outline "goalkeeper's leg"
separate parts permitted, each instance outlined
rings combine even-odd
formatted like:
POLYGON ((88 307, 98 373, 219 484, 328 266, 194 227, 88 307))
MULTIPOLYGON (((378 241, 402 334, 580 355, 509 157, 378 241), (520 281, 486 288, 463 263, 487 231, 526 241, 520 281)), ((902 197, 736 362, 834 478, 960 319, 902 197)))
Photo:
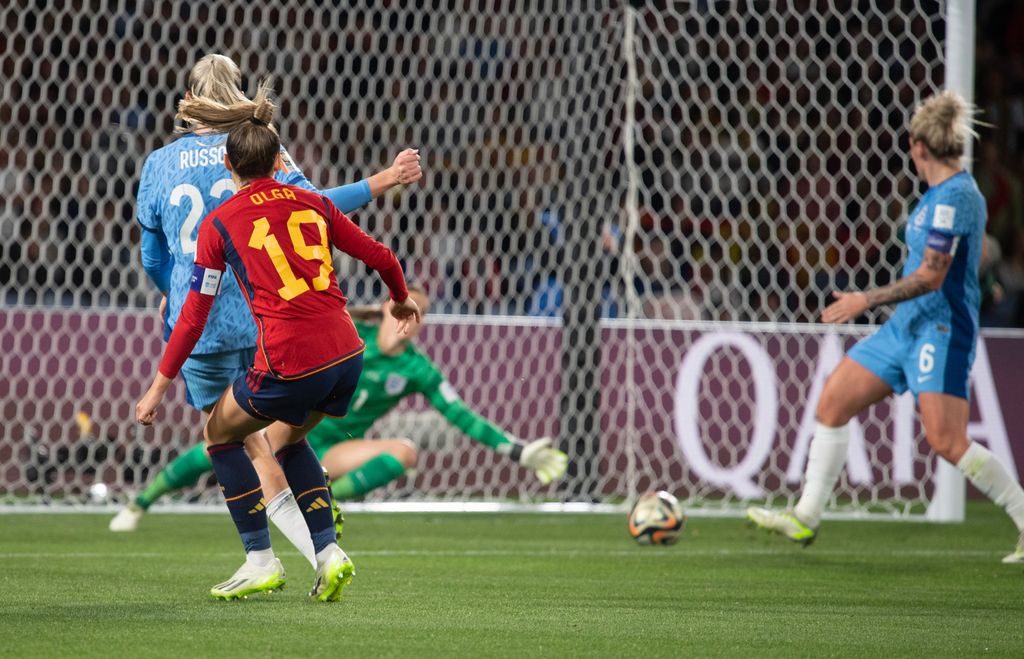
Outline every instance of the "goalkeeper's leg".
POLYGON ((344 500, 358 497, 398 479, 410 468, 416 464, 417 450, 414 444, 408 439, 393 438, 376 440, 348 440, 335 445, 322 456, 321 461, 332 477, 332 495, 339 500, 344 500))
POLYGON ((111 531, 135 531, 143 513, 155 502, 166 493, 179 489, 195 485, 203 474, 212 471, 212 466, 203 444, 199 443, 177 457, 155 476, 146 487, 134 499, 131 503, 120 511, 111 521, 109 527, 111 531))
POLYGON ((968 401, 959 397, 941 393, 924 392, 919 395, 919 404, 923 423, 929 444, 940 456, 956 466, 970 481, 973 485, 1006 511, 1016 526, 1019 535, 1015 550, 1002 559, 1004 563, 1024 563, 1024 491, 1007 470, 991 452, 979 444, 968 440, 966 432, 969 416, 968 401))

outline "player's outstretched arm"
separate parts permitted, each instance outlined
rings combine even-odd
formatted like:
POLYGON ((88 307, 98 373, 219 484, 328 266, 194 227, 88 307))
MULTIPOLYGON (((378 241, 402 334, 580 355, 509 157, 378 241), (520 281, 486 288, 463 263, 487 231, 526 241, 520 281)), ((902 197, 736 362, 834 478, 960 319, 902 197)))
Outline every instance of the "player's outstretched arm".
POLYGON ((492 423, 469 409, 457 395, 449 383, 443 380, 438 387, 426 393, 428 400, 448 421, 469 437, 512 459, 533 472, 543 484, 547 484, 565 474, 569 457, 563 452, 550 446, 551 438, 542 438, 529 442, 525 442, 509 435, 492 423))
POLYGON ((921 266, 908 276, 886 286, 862 292, 837 292, 833 294, 837 301, 828 306, 823 313, 822 320, 827 323, 843 323, 856 318, 869 309, 881 305, 901 302, 941 289, 953 259, 952 253, 945 253, 927 247, 921 266))
POLYGON ((375 198, 398 185, 409 185, 418 181, 422 178, 422 171, 419 150, 409 148, 399 153, 394 160, 392 166, 373 175, 366 179, 370 190, 370 194, 375 198))
POLYGON ((391 166, 361 181, 325 190, 323 194, 330 199, 335 206, 344 213, 349 213, 368 204, 372 200, 398 185, 409 185, 423 178, 418 149, 405 149, 397 156, 391 166))
POLYGON ((523 444, 519 461, 523 466, 534 471, 541 482, 547 484, 561 477, 567 469, 568 457, 566 453, 551 446, 552 439, 548 436, 523 444))
POLYGON ((331 203, 327 203, 328 219, 328 234, 332 245, 349 255, 358 259, 377 272, 389 289, 391 299, 397 303, 397 315, 394 306, 391 313, 399 320, 414 317, 419 321, 419 311, 414 302, 408 300, 409 295, 402 267, 394 253, 388 248, 365 233, 331 203))
POLYGON ((399 335, 406 335, 409 329, 420 323, 422 319, 420 310, 416 302, 410 297, 406 297, 406 299, 400 302, 392 300, 388 302, 388 311, 398 322, 396 329, 399 335))

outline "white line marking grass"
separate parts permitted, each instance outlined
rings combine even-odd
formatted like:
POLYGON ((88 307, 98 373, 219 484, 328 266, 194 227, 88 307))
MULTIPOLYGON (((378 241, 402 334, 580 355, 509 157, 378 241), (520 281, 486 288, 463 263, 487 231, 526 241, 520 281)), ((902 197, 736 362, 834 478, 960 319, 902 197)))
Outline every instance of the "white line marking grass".
MULTIPOLYGON (((557 549, 521 550, 368 550, 351 552, 353 557, 430 557, 459 559, 463 558, 512 557, 560 558, 569 557, 640 557, 644 558, 768 556, 805 553, 798 548, 694 549, 677 546, 672 548, 655 547, 629 550, 561 550, 557 549)), ((896 558, 963 558, 1000 556, 1000 552, 988 550, 902 550, 880 551, 876 549, 868 551, 813 549, 805 551, 807 556, 851 557, 882 556, 896 558)), ((0 560, 37 559, 149 559, 181 557, 181 553, 173 552, 8 552, 0 553, 0 560)), ((241 552, 211 552, 203 555, 214 557, 240 557, 241 552)), ((277 551, 279 556, 300 556, 296 551, 277 551)))

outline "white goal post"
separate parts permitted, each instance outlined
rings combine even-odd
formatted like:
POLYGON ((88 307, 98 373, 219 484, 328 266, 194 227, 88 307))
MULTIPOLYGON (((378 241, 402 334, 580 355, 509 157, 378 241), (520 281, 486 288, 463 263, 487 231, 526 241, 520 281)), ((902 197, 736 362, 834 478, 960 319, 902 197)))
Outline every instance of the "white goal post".
MULTIPOLYGON (((976 10, 975 0, 947 0, 946 63, 946 87, 958 93, 969 102, 974 101, 974 62, 976 10)), ((929 520, 939 522, 959 522, 965 519, 966 482, 961 472, 949 463, 940 460, 936 475, 936 487, 926 515, 929 520)), ((973 143, 968 142, 965 156, 965 164, 969 169, 972 163, 973 143)))
MULTIPOLYGON (((888 314, 880 309, 865 324, 836 329, 813 324, 832 289, 886 282, 898 274, 903 254, 899 227, 919 190, 904 152, 906 122, 915 104, 945 85, 973 97, 974 0, 889 0, 881 2, 640 2, 428 0, 384 6, 370 0, 320 6, 296 0, 261 6, 234 0, 210 6, 159 0, 141 9, 92 10, 54 1, 0 8, 0 24, 14 27, 0 59, 5 94, 0 105, 0 367, 0 512, 119 504, 200 435, 199 415, 186 407, 178 384, 163 420, 145 431, 132 422, 132 408, 162 348, 155 294, 140 267, 133 200, 144 156, 172 138, 174 105, 184 90, 188 68, 205 52, 222 51, 240 63, 247 89, 266 73, 276 77, 282 140, 311 181, 324 187, 355 181, 387 165, 403 147, 422 150, 424 184, 390 194, 352 217, 397 251, 409 275, 430 292, 433 312, 419 342, 470 405, 520 438, 552 436, 574 459, 566 481, 544 487, 526 471, 452 430, 419 399, 407 402, 374 432, 411 436, 422 448, 415 472, 366 498, 366 508, 493 510, 621 510, 644 490, 669 489, 695 514, 736 515, 751 500, 790 506, 799 490, 813 403, 828 365, 888 314)), ((849 463, 828 511, 833 516, 950 521, 963 520, 964 481, 928 451, 909 398, 882 403, 856 421, 849 463)), ((986 333, 976 365, 971 433, 1014 465, 1005 427, 1012 412, 997 395, 1021 337, 986 333)), ((360 265, 338 258, 337 276, 355 304, 380 300, 383 289, 360 265)), ((189 511, 218 503, 216 489, 205 482, 166 503, 189 511)))

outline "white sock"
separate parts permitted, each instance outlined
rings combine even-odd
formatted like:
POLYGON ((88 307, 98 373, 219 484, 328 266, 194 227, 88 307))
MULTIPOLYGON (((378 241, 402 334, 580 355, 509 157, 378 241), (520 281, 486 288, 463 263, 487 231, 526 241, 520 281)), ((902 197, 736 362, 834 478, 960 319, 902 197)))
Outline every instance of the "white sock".
POLYGON ((818 423, 810 445, 803 489, 794 512, 803 523, 815 529, 819 525, 822 512, 834 489, 846 460, 849 440, 849 424, 835 428, 818 423))
POLYGON ((972 442, 956 466, 971 482, 976 487, 997 504, 1004 508, 1015 524, 1020 532, 1024 532, 1024 490, 1019 483, 1015 482, 1005 468, 991 452, 976 442, 972 442))
POLYGON ((266 508, 268 517, 274 524, 311 564, 315 569, 316 565, 313 545, 307 524, 295 500, 290 488, 286 488, 275 496, 268 504, 266 508))
POLYGON ((269 564, 274 560, 275 555, 272 549, 268 548, 263 550, 255 550, 247 552, 246 556, 248 562, 261 567, 269 564))

